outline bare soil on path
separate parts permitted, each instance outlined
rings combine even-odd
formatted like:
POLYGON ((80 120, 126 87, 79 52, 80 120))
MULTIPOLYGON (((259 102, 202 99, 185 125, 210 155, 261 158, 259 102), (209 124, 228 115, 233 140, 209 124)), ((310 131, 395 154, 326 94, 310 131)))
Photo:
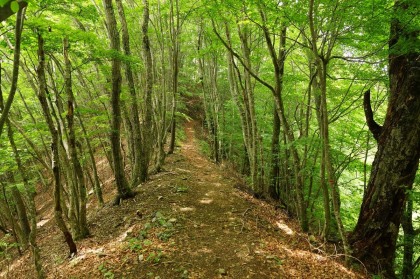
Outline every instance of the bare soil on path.
MULTIPOLYGON (((51 209, 44 212, 44 219, 49 220, 39 228, 39 241, 42 254, 42 260, 49 278, 191 278, 363 278, 363 276, 347 269, 335 260, 339 258, 336 254, 329 255, 321 250, 321 245, 309 242, 308 236, 299 232, 298 225, 285 214, 267 203, 256 199, 234 187, 241 182, 231 170, 214 164, 200 153, 195 135, 194 120, 185 124, 186 138, 172 155, 167 158, 163 171, 151 177, 149 181, 135 189, 139 192, 134 199, 123 201, 119 207, 107 206, 96 210, 94 203, 90 204, 88 217, 91 237, 77 242, 79 253, 72 258, 67 258, 67 248, 53 220, 51 209)), ((11 265, 9 273, 2 269, 4 278, 35 278, 29 256, 25 255, 11 265)), ((111 182, 104 186, 106 200, 111 201, 114 193, 111 182)))

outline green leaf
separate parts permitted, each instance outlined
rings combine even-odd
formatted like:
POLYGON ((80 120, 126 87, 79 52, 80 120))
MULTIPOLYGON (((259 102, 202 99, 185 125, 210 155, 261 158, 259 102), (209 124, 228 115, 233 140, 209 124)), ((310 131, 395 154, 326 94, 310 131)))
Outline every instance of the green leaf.
POLYGON ((2 7, 6 4, 8 0, 0 0, 0 7, 2 7))
POLYGON ((17 1, 12 1, 10 4, 10 8, 15 14, 19 9, 19 5, 17 1))

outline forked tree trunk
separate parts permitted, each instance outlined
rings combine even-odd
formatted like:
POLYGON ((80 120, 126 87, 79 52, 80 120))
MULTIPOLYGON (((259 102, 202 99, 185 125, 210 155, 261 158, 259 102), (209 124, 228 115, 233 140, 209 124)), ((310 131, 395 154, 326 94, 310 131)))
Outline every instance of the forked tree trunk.
POLYGON ((388 107, 383 127, 379 126, 374 120, 370 104, 370 91, 366 92, 365 99, 365 110, 368 125, 378 143, 377 151, 372 167, 371 174, 363 200, 357 225, 350 238, 353 250, 353 255, 364 263, 368 270, 374 273, 379 273, 386 278, 395 278, 394 265, 396 242, 407 196, 407 192, 411 190, 419 164, 420 148, 420 54, 414 46, 419 44, 417 36, 419 29, 409 32, 407 26, 408 22, 402 22, 404 15, 410 13, 409 8, 416 8, 397 0, 394 6, 394 14, 401 17, 392 19, 389 46, 389 63, 390 95, 388 107))

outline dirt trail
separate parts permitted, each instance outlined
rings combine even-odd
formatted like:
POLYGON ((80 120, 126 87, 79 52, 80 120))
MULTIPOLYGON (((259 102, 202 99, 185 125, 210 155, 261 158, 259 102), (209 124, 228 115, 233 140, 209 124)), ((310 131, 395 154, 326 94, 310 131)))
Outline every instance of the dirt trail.
MULTIPOLYGON (((319 250, 317 254, 309 251, 315 247, 309 244, 306 236, 299 233, 296 225, 283 214, 264 202, 257 200, 233 187, 238 182, 233 173, 216 165, 200 154, 195 135, 194 122, 190 121, 185 125, 186 139, 172 156, 168 157, 162 172, 151 177, 150 181, 139 187, 136 199, 125 201, 118 207, 107 206, 97 211, 90 209, 89 224, 92 237, 78 242, 79 252, 75 258, 66 260, 66 248, 57 229, 51 222, 40 229, 40 241, 44 264, 49 278, 152 278, 156 279, 187 278, 350 278, 362 278, 349 271, 319 250)), ((21 268, 16 268, 12 278, 30 278, 28 257, 21 259, 21 268)), ((107 198, 111 200, 113 192, 109 191, 107 198)))

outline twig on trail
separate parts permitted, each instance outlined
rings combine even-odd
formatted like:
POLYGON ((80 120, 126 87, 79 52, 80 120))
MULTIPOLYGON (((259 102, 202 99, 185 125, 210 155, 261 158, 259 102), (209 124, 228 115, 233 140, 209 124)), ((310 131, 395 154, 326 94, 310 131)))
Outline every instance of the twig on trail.
POLYGON ((242 213, 243 214, 241 215, 245 217, 246 213, 251 210, 252 210, 252 208, 248 208, 242 213))
POLYGON ((245 223, 242 219, 242 226, 240 232, 241 233, 242 233, 245 226, 245 223))
POLYGON ((171 174, 172 175, 176 175, 177 173, 169 171, 164 171, 166 172, 161 172, 154 175, 153 175, 157 182, 158 181, 161 179, 157 179, 155 178, 159 178, 163 176, 171 174))
POLYGON ((305 238, 306 242, 307 242, 309 247, 311 251, 317 253, 317 254, 326 255, 326 252, 322 249, 325 249, 325 242, 318 245, 314 245, 317 244, 319 244, 314 241, 310 241, 312 240, 309 238, 305 238))
POLYGON ((174 264, 177 262, 173 261, 164 261, 166 262, 161 262, 161 263, 166 265, 167 264, 174 264))

